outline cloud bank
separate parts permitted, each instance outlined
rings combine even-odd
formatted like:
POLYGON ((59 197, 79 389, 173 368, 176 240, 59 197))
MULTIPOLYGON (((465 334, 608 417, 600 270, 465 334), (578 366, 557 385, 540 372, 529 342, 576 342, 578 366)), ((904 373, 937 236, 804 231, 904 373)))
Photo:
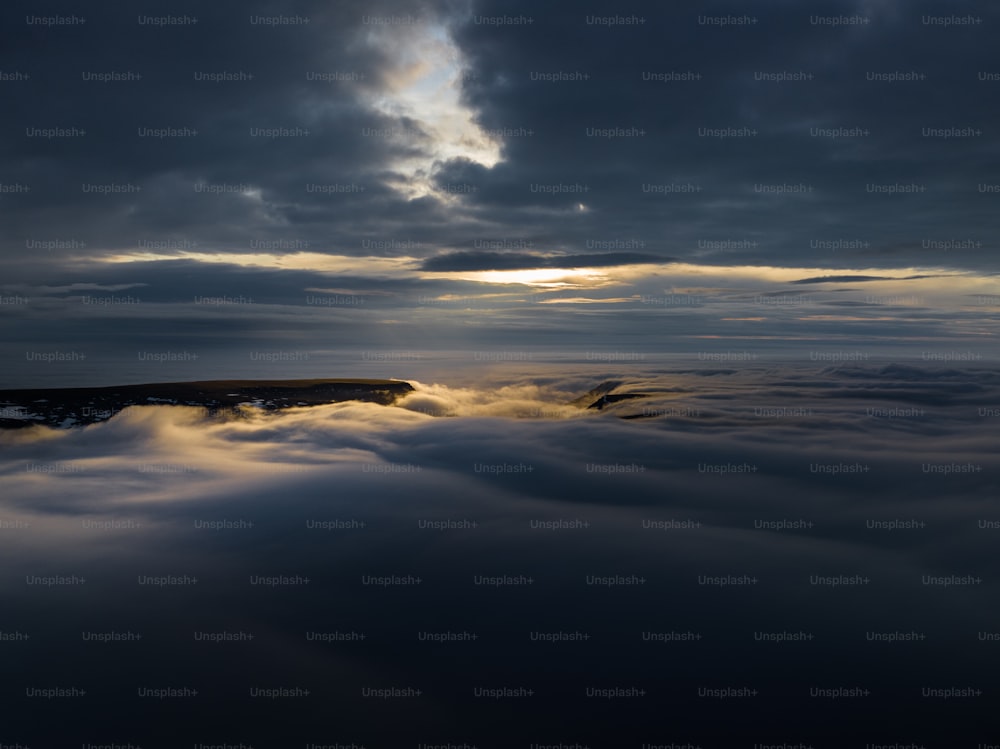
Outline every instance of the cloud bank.
MULTIPOLYGON (((441 737, 443 724, 478 742, 485 725, 505 714, 504 741, 538 742, 559 734, 563 712, 590 704, 584 688, 637 688, 649 695, 629 713, 602 707, 580 718, 573 734, 582 740, 671 739, 659 716, 664 699, 688 705, 687 736, 720 737, 698 722, 717 719, 727 707, 698 697, 698 688, 758 689, 757 707, 803 700, 803 712, 785 719, 791 734, 810 737, 831 708, 808 690, 854 685, 876 696, 836 707, 858 717, 869 703, 919 736, 936 737, 947 710, 920 695, 920 685, 954 686, 955 675, 988 694, 987 648, 975 633, 992 631, 998 570, 993 549, 998 464, 994 448, 1000 381, 990 368, 844 364, 826 367, 678 369, 659 373, 623 367, 621 391, 647 395, 595 411, 569 407, 564 396, 580 393, 574 380, 484 384, 480 389, 425 383, 396 407, 343 403, 219 421, 188 407, 140 407, 83 429, 19 431, 2 435, 4 597, 11 602, 5 625, 53 643, 68 643, 99 622, 70 600, 78 588, 100 603, 103 628, 142 631, 150 644, 135 647, 141 678, 122 662, 103 672, 72 671, 97 702, 126 699, 138 680, 199 689, 214 713, 180 707, 216 730, 252 684, 309 688, 291 735, 268 723, 269 707, 226 735, 324 741, 321 701, 351 706, 341 728, 368 741, 441 737), (253 632, 255 644, 199 646, 192 631, 253 632), (476 687, 531 689, 536 696, 519 703, 469 698, 476 687), (420 702, 368 700, 363 688, 421 689, 420 702), (86 585, 24 585, 27 575, 86 578, 86 585), (867 633, 924 633, 925 638, 887 646, 867 633), (365 634, 365 640, 315 641, 309 632, 365 634), (532 638, 585 632, 589 639, 559 645, 532 638), (420 640, 428 633, 475 633, 476 640, 420 640), (141 586, 137 575, 199 582, 141 586), (760 632, 805 638, 764 646, 760 632), (198 652, 219 668, 211 674, 192 660, 198 652)), ((79 645, 58 651, 10 650, 13 680, 32 681, 31 673, 68 674, 91 656, 79 645)), ((126 723, 135 733, 156 710, 140 700, 126 723)), ((739 734, 767 729, 748 713, 739 734)), ((81 706, 73 731, 97 723, 81 706)))

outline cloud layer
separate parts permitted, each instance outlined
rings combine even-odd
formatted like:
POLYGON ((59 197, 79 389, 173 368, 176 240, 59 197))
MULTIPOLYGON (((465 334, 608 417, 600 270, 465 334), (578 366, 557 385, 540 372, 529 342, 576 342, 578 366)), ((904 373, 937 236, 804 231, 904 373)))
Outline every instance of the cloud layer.
MULTIPOLYGON (((774 710, 800 699, 804 710, 785 719, 789 734, 809 739, 835 709, 861 717, 868 706, 929 741, 947 718, 941 703, 921 697, 920 685, 989 688, 988 647, 975 633, 992 631, 997 569, 991 539, 998 465, 993 447, 1000 383, 992 370, 967 367, 876 367, 849 364, 826 368, 678 370, 665 375, 628 369, 622 390, 649 396, 585 412, 565 404, 578 385, 570 380, 459 388, 425 384, 397 407, 348 403, 209 422, 195 408, 134 408, 103 424, 61 432, 42 429, 3 434, 4 595, 12 605, 4 627, 29 632, 61 653, 11 649, 12 680, 83 685, 98 705, 135 701, 137 711, 124 722, 136 736, 157 709, 129 694, 139 684, 197 687, 203 696, 178 707, 189 720, 220 730, 219 718, 245 701, 248 685, 307 687, 312 697, 276 703, 225 735, 265 741, 279 736, 268 720, 301 703, 293 736, 326 741, 320 702, 351 706, 340 727, 359 740, 448 740, 447 724, 472 743, 549 741, 572 713, 580 741, 721 737, 699 722, 744 714, 739 735, 766 735, 766 726, 731 702, 699 699, 697 688, 757 688, 754 710, 774 710), (112 665, 104 677, 80 668, 92 651, 78 641, 80 630, 142 631, 149 645, 134 645, 134 667, 112 665), (630 710, 614 700, 580 718, 585 688, 642 688, 648 695, 630 710), (867 687, 870 699, 830 703, 807 698, 811 688, 867 687), (475 687, 532 689, 536 696, 517 701, 471 699, 475 687), (421 688, 420 702, 364 699, 367 688, 421 688), (197 631, 254 633, 253 643, 202 644, 191 639, 197 631), (665 700, 688 706, 691 719, 666 732, 658 716, 665 700), (85 585, 26 585, 24 575, 86 578, 85 585), (556 644, 532 640, 532 633, 587 633, 590 639, 556 644), (197 578, 197 583, 137 585, 139 575, 197 578), (810 634, 814 639, 762 645, 760 633, 810 634), (365 633, 365 641, 307 640, 308 633, 365 633), (867 633, 913 633, 926 637, 887 645, 867 633), (476 633, 477 640, 421 641, 427 633, 476 633), (699 634, 699 639, 652 642, 643 633, 699 634), (74 604, 77 588, 101 606, 97 615, 74 604), (512 722, 487 738, 483 728, 502 715, 512 722), (257 586, 253 576, 286 580, 257 586)), ((74 736, 97 718, 72 707, 74 736)), ((974 721, 950 735, 976 736, 974 721)), ((205 735, 176 728, 169 737, 205 735)), ((874 736, 845 727, 842 736, 874 736)), ((133 645, 104 645, 116 654, 133 645)))

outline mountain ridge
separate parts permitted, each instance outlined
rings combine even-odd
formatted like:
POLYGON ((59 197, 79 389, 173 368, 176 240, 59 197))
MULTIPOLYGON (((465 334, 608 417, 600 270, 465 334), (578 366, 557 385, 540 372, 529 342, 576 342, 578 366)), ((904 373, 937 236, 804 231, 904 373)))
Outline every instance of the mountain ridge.
POLYGON ((297 406, 307 406, 355 400, 389 405, 415 389, 403 380, 328 378, 296 380, 248 380, 244 379, 154 383, 86 388, 33 388, 0 390, 0 428, 22 428, 37 424, 60 427, 81 426, 102 422, 130 407, 145 405, 182 405, 206 407, 210 415, 248 405, 271 411, 297 406))

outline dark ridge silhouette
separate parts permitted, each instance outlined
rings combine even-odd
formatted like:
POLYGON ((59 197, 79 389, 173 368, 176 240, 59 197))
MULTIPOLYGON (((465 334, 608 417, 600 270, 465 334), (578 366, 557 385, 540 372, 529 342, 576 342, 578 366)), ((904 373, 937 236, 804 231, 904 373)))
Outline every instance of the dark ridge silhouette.
POLYGON ((22 428, 37 424, 66 427, 87 425, 104 421, 128 407, 146 405, 184 405, 204 407, 211 416, 228 411, 236 413, 238 405, 247 404, 269 411, 298 406, 309 406, 346 401, 362 401, 390 405, 414 389, 405 381, 377 379, 308 379, 304 380, 231 380, 161 383, 90 388, 30 389, 0 390, 0 428, 22 428))
POLYGON ((601 383, 581 396, 571 401, 568 405, 573 405, 582 408, 589 408, 602 397, 622 385, 622 381, 616 381, 610 380, 601 383))
POLYGON ((649 397, 648 394, 640 393, 623 393, 621 394, 606 394, 588 406, 588 409, 594 409, 601 410, 607 406, 621 401, 649 397))
POLYGON ((583 395, 571 401, 569 405, 573 405, 581 408, 601 410, 607 406, 625 400, 649 397, 646 393, 614 393, 613 391, 622 385, 621 381, 610 380, 601 383, 583 395))

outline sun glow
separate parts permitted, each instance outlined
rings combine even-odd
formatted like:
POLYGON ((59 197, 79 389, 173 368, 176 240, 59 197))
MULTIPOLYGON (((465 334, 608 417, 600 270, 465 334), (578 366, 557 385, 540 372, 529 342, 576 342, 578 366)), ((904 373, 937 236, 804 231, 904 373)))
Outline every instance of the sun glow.
POLYGON ((450 273, 446 275, 456 279, 492 284, 516 284, 547 288, 598 287, 609 282, 608 275, 600 270, 589 268, 562 269, 558 268, 476 271, 461 273, 450 273))

